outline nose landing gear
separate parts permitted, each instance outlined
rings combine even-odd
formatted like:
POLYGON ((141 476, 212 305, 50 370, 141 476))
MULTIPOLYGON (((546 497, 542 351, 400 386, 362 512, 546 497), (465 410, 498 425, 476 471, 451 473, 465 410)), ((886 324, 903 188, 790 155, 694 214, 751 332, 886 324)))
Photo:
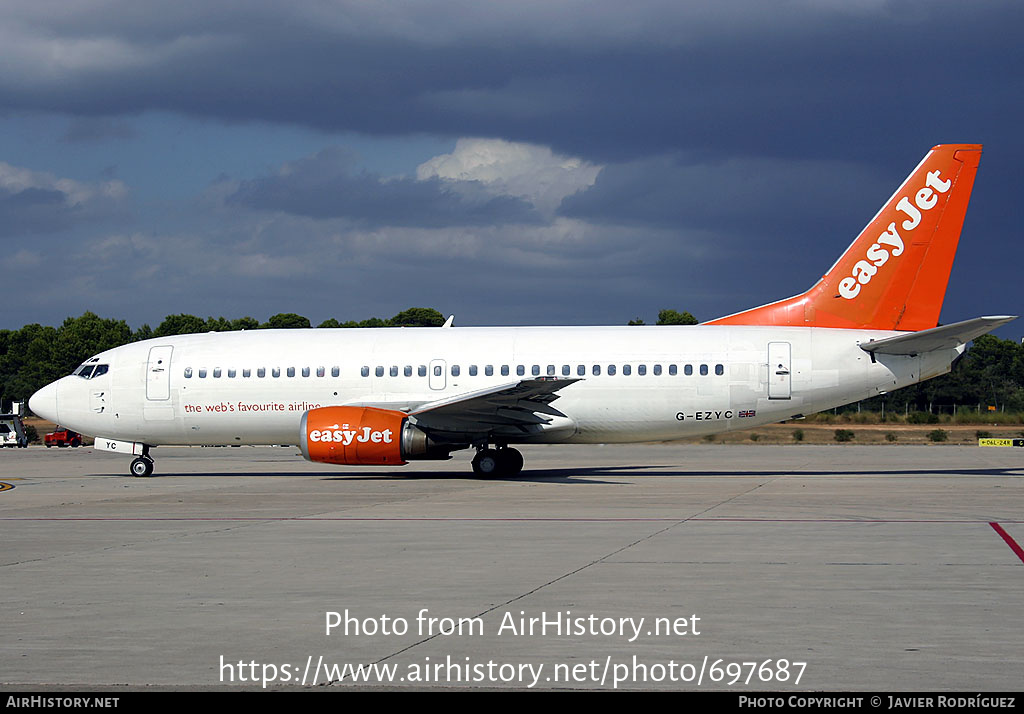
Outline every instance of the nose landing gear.
POLYGON ((483 446, 478 448, 477 453, 473 459, 472 466, 475 475, 483 477, 505 477, 516 476, 521 472, 524 462, 522 455, 518 450, 504 446, 493 448, 483 446))
POLYGON ((142 455, 132 461, 130 465, 130 473, 136 477, 148 477, 152 475, 154 468, 154 460, 149 454, 149 446, 143 446, 143 451, 142 455))

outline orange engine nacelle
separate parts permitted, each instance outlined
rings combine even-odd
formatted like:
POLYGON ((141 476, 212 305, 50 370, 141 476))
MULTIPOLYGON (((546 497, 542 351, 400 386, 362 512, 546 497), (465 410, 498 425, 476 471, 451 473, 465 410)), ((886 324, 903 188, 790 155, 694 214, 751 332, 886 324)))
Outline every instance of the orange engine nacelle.
POLYGON ((451 442, 438 443, 415 424, 410 423, 408 415, 399 411, 368 407, 350 407, 336 406, 318 408, 307 411, 302 417, 299 438, 299 444, 305 458, 310 461, 354 465, 401 465, 410 460, 449 460, 451 450, 466 448, 469 443, 451 442))
POLYGON ((305 458, 311 461, 340 464, 367 465, 401 465, 407 463, 402 445, 403 434, 407 427, 414 429, 411 425, 407 425, 408 415, 402 412, 368 407, 324 407, 307 411, 301 420, 300 447, 305 458))

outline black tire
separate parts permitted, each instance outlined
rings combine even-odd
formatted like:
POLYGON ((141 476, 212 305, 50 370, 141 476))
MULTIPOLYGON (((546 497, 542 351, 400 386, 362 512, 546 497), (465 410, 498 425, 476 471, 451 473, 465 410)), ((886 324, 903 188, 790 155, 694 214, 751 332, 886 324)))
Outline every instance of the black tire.
POLYGON ((148 477, 153 473, 154 465, 152 460, 140 457, 132 461, 130 467, 130 473, 136 477, 148 477))
POLYGON ((512 448, 505 448, 497 451, 501 464, 501 476, 514 476, 519 474, 522 470, 524 463, 523 455, 517 450, 512 448))
POLYGON ((486 478, 500 476, 501 472, 502 461, 499 457, 496 450, 492 449, 484 449, 478 451, 472 462, 473 471, 475 475, 486 478))

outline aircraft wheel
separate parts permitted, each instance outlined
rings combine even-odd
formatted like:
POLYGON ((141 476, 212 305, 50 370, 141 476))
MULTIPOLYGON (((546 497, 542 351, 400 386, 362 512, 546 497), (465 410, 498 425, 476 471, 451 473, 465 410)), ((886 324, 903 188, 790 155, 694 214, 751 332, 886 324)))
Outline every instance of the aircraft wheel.
POLYGON ((485 449, 478 451, 472 462, 473 471, 475 475, 485 477, 494 477, 500 475, 502 463, 497 451, 493 449, 485 449))
POLYGON ((496 451, 502 464, 500 471, 502 476, 516 476, 521 472, 524 464, 524 460, 522 455, 518 450, 511 448, 506 448, 496 451))
POLYGON ((153 473, 154 465, 153 461, 150 459, 140 457, 132 461, 130 467, 131 474, 137 477, 148 477, 153 473))

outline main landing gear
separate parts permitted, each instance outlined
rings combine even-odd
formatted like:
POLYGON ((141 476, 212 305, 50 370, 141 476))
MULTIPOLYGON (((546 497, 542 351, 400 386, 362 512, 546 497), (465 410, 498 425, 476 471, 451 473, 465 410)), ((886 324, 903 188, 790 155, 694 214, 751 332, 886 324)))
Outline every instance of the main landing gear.
POLYGON ((524 462, 522 454, 518 450, 504 446, 500 446, 496 448, 489 448, 485 446, 478 448, 477 453, 472 461, 473 470, 475 475, 483 477, 505 477, 516 476, 521 472, 524 462))
POLYGON ((148 477, 152 475, 154 468, 154 460, 149 454, 149 446, 143 446, 143 452, 141 456, 133 460, 130 465, 130 472, 133 476, 140 477, 148 477))

